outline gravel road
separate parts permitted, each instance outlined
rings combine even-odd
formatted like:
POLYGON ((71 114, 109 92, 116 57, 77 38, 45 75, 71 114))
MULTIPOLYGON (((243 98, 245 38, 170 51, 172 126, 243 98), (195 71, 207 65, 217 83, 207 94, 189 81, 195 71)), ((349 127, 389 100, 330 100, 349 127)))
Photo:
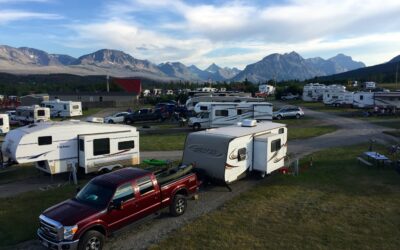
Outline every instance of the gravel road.
MULTIPOLYGON (((106 245, 106 249, 145 249, 161 240, 169 235, 170 233, 200 216, 216 209, 221 206, 227 201, 235 197, 256 185, 263 182, 268 182, 268 177, 264 180, 259 180, 252 178, 248 178, 237 182, 232 185, 233 192, 228 192, 225 187, 210 187, 201 191, 198 200, 189 201, 189 207, 187 211, 183 216, 176 218, 169 217, 166 213, 162 213, 159 217, 154 218, 143 224, 130 226, 118 235, 109 239, 106 245)), ((346 146, 367 142, 371 139, 375 139, 380 142, 389 143, 400 143, 399 139, 382 133, 382 131, 389 129, 375 125, 365 121, 337 116, 332 114, 319 112, 305 109, 306 114, 320 119, 326 124, 332 124, 341 128, 332 133, 309 139, 291 141, 288 148, 293 160, 294 159, 319 150, 333 147, 346 146)), ((140 157, 145 158, 176 159, 181 159, 182 151, 161 151, 159 152, 142 152, 140 157)), ((37 241, 28 241, 12 248, 14 249, 42 249, 37 241)))

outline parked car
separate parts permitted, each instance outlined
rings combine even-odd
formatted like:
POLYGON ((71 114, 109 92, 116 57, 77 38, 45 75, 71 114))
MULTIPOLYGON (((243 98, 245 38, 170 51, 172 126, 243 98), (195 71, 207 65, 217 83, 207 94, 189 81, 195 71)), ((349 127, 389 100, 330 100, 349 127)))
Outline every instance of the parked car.
POLYGON ((110 116, 105 117, 104 120, 105 123, 123 123, 126 115, 131 114, 128 112, 118 112, 120 113, 116 113, 110 116))
POLYGON ((126 115, 124 119, 124 123, 129 124, 140 121, 157 121, 155 120, 164 121, 168 115, 160 109, 155 109, 155 110, 147 108, 143 109, 141 109, 133 113, 126 115))
POLYGON ((6 113, 9 117, 9 123, 12 125, 16 124, 19 122, 15 119, 16 117, 16 110, 8 110, 10 111, 5 111, 5 115, 6 113))
POLYGON ((286 95, 281 96, 281 100, 297 100, 301 97, 297 94, 293 95, 292 93, 289 93, 286 95))
POLYGON ((126 168, 96 177, 84 186, 75 197, 55 205, 44 211, 39 217, 40 222, 37 234, 43 245, 51 249, 103 249, 105 238, 124 226, 157 212, 161 209, 169 207, 170 215, 177 216, 184 214, 187 208, 187 198, 196 193, 200 184, 195 173, 189 172, 178 167, 177 171, 183 173, 179 177, 175 171, 172 175, 155 174, 149 171, 136 168, 126 168))
POLYGON ((304 114, 303 110, 299 107, 293 106, 286 106, 277 111, 273 112, 273 119, 277 119, 279 120, 284 118, 288 118, 290 117, 299 119, 300 118, 305 115, 304 114))

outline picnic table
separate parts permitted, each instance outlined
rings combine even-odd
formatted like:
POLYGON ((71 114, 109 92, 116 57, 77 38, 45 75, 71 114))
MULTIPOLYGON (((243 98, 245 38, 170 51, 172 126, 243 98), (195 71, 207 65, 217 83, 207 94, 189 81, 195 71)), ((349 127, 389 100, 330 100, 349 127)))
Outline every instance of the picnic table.
POLYGON ((385 164, 385 162, 390 161, 389 158, 384 155, 380 154, 381 153, 370 151, 366 151, 368 152, 364 152, 363 155, 364 156, 368 159, 367 160, 371 161, 375 164, 374 165, 380 166, 384 166, 385 164))

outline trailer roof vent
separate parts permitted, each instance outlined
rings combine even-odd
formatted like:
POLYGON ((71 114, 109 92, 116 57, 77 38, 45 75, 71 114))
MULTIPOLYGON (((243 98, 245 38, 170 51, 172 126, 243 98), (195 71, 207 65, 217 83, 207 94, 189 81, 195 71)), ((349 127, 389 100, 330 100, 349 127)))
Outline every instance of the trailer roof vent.
POLYGON ((257 125, 257 121, 256 120, 246 119, 244 121, 243 119, 242 125, 241 123, 242 127, 253 127, 257 125))

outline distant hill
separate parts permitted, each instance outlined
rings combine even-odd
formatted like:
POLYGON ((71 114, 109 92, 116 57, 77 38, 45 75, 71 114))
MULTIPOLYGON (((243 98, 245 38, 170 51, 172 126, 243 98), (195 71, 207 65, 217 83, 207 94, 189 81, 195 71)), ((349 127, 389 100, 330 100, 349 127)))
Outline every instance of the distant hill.
POLYGON ((268 80, 274 79, 278 81, 291 80, 295 79, 302 80, 308 79, 317 76, 324 76, 358 68, 366 66, 361 62, 354 62, 351 57, 340 54, 327 60, 325 60, 319 57, 307 59, 305 59, 297 53, 293 51, 292 53, 278 54, 279 53, 272 54, 264 58, 260 61, 249 65, 233 79, 237 81, 242 81, 246 79, 253 82, 264 82, 268 80))
POLYGON ((313 80, 322 82, 325 81, 342 81, 353 80, 364 81, 387 82, 394 82, 395 80, 396 70, 399 70, 398 75, 400 81, 400 55, 395 57, 391 60, 389 62, 367 67, 362 68, 341 73, 328 76, 317 77, 313 80))

